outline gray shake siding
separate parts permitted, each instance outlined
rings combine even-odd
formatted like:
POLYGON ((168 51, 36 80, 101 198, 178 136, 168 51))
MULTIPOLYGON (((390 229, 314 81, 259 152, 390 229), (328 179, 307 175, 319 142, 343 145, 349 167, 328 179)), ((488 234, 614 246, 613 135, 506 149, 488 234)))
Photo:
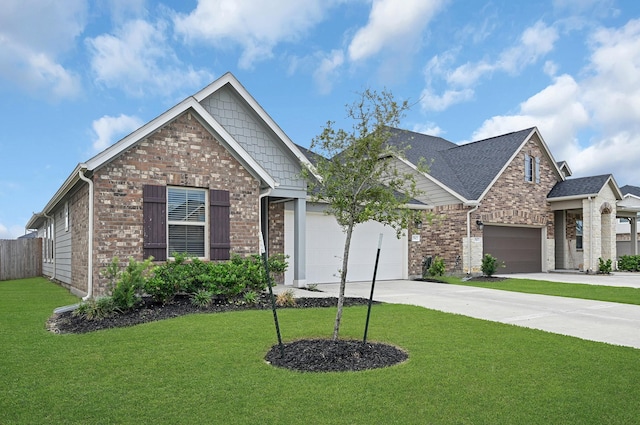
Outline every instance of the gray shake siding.
POLYGON ((300 176, 300 167, 299 162, 274 134, 256 117, 255 112, 249 110, 242 102, 231 88, 225 86, 202 101, 200 103, 238 142, 263 168, 279 182, 281 188, 302 189, 307 188, 304 180, 300 176))

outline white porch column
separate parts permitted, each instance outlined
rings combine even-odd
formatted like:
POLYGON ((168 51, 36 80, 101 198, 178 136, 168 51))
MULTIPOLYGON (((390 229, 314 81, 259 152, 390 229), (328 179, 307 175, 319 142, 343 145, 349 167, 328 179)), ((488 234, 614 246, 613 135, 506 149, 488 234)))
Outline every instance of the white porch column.
POLYGON ((630 219, 630 229, 631 227, 630 236, 630 247, 631 251, 630 254, 633 255, 638 255, 638 246, 637 239, 638 241, 637 222, 637 217, 635 217, 630 219))
POLYGON ((306 287, 306 200, 303 198, 296 198, 294 202, 294 268, 293 287, 306 287))

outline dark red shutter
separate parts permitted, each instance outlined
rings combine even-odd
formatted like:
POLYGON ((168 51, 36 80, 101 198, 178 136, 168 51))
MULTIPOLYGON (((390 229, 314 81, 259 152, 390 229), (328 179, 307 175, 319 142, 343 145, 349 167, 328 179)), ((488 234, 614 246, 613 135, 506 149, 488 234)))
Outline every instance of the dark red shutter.
POLYGON ((210 190, 210 256, 211 260, 228 260, 230 257, 230 202, 229 192, 224 190, 210 190))
POLYGON ((166 233, 167 229, 166 222, 166 186, 143 185, 143 226, 144 240, 143 244, 144 250, 144 259, 153 256, 155 260, 164 261, 167 259, 167 242, 166 233))

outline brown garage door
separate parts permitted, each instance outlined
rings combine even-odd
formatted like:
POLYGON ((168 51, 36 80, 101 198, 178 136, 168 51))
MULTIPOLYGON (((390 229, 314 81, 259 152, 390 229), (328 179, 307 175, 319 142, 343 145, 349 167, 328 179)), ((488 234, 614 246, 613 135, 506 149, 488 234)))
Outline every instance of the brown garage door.
POLYGON ((510 273, 541 272, 542 257, 541 256, 541 230, 538 228, 531 228, 496 226, 484 226, 483 237, 483 253, 489 253, 505 264, 506 268, 499 268, 497 273, 510 273))

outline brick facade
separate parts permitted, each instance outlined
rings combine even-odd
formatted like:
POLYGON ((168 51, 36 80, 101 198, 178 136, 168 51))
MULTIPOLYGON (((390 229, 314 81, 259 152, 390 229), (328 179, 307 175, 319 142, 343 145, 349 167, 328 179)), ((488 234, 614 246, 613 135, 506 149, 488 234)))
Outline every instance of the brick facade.
MULTIPOLYGON (((481 201, 479 208, 471 213, 471 223, 472 253, 482 246, 482 231, 477 228, 476 221, 481 220, 484 224, 524 226, 546 228, 547 245, 553 247, 554 229, 554 215, 547 200, 547 195, 558 180, 554 167, 545 155, 535 135, 520 151, 495 182, 481 201), (525 154, 540 158, 540 183, 525 181, 525 154)), ((422 261, 427 256, 444 258, 447 273, 460 273, 468 270, 462 266, 468 262, 465 240, 467 236, 467 215, 471 208, 460 203, 436 208, 430 211, 433 216, 432 221, 423 220, 422 230, 410 229, 409 240, 409 275, 416 276, 422 274, 422 261), (411 242, 412 233, 420 231, 420 242, 411 242)), ((479 269, 479 256, 474 255, 472 262, 472 270, 479 269)), ((553 260, 552 252, 543 252, 543 257, 549 257, 553 260)))
POLYGON ((408 236, 409 244, 409 259, 408 272, 410 276, 422 275, 422 263, 425 258, 430 256, 434 258, 437 256, 443 259, 448 273, 462 272, 463 248, 463 239, 466 235, 466 217, 469 209, 460 204, 438 207, 430 212, 431 220, 423 219, 422 229, 411 228, 408 236), (420 242, 412 242, 412 235, 420 233, 420 242))
POLYGON ((479 220, 486 224, 503 224, 540 227, 546 227, 546 236, 549 240, 554 238, 554 216, 546 197, 558 180, 552 164, 550 164, 536 140, 532 138, 526 144, 490 189, 481 202, 481 206, 473 213, 472 222, 479 220), (525 154, 540 158, 540 183, 524 181, 525 171, 525 154))
MULTIPOLYGON (((95 216, 94 231, 94 293, 103 293, 107 282, 98 273, 117 255, 124 264, 129 256, 141 261, 143 256, 143 242, 142 189, 144 184, 165 185, 226 190, 230 192, 230 218, 231 250, 232 254, 245 255, 258 253, 259 183, 200 123, 189 111, 181 115, 98 170, 94 174, 94 212, 95 216)), ((78 273, 76 279, 80 280, 82 275, 78 273)))

